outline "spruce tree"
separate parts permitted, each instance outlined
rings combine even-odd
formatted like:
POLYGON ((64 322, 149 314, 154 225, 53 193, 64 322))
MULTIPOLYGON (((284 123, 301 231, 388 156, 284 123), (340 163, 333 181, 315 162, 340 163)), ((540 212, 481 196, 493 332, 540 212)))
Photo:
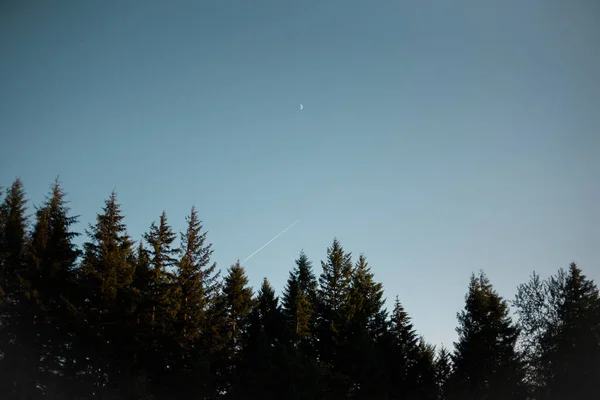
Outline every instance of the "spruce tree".
POLYGON ((332 246, 327 249, 327 262, 321 262, 322 272, 319 278, 318 296, 319 300, 318 308, 319 356, 322 361, 333 366, 340 366, 339 358, 341 348, 347 339, 348 327, 352 314, 350 298, 353 266, 350 253, 346 253, 338 240, 334 239, 332 246))
POLYGON ((452 367, 451 354, 446 348, 442 346, 438 352, 436 362, 436 379, 438 391, 437 398, 439 400, 446 400, 446 385, 452 373, 452 367))
POLYGON ((0 390, 4 393, 15 395, 15 389, 20 390, 25 386, 31 385, 31 380, 35 379, 38 361, 36 336, 31 328, 31 304, 28 297, 29 285, 26 254, 27 246, 27 224, 25 192, 21 180, 17 178, 8 190, 5 199, 0 205, 0 351, 2 355, 0 359, 0 374, 3 378, 0 390))
POLYGON ((198 217, 196 209, 192 207, 191 212, 187 220, 187 230, 181 237, 182 246, 180 259, 177 265, 176 277, 180 289, 181 303, 178 316, 178 331, 181 347, 185 351, 196 342, 205 328, 206 320, 205 314, 210 304, 216 300, 218 275, 216 271, 216 263, 211 263, 210 258, 213 252, 212 245, 206 242, 206 232, 202 233, 202 225, 198 217))
POLYGON ((599 388, 598 381, 600 377, 600 298, 597 286, 583 274, 581 270, 575 263, 571 263, 565 279, 564 300, 558 309, 558 315, 560 322, 548 358, 551 369, 552 379, 549 386, 550 398, 555 399, 560 399, 566 396, 577 398, 587 398, 596 394, 599 388))
POLYGON ((117 200, 114 190, 106 201, 101 214, 97 215, 95 224, 90 226, 86 232, 89 239, 84 245, 84 253, 79 274, 84 285, 83 293, 85 300, 86 326, 89 338, 96 338, 90 342, 96 355, 87 358, 94 361, 101 353, 103 360, 112 362, 102 367, 97 364, 99 368, 109 371, 112 381, 126 382, 129 377, 128 373, 133 362, 130 352, 133 342, 132 323, 133 305, 130 297, 129 288, 133 281, 135 267, 133 249, 133 242, 127 233, 120 205, 117 200))
POLYGON ((249 326, 247 331, 243 353, 236 372, 236 392, 238 398, 251 398, 278 399, 286 396, 291 376, 286 371, 285 354, 283 348, 278 339, 282 332, 283 324, 281 312, 275 292, 268 280, 264 278, 249 316, 249 326))
POLYGON ((386 322, 386 312, 383 306, 383 285, 375 281, 365 256, 361 254, 353 270, 349 302, 352 315, 348 332, 348 345, 344 353, 345 373, 349 375, 355 384, 354 397, 367 398, 381 392, 383 382, 384 372, 382 365, 376 354, 378 341, 382 338, 387 327, 386 322))
POLYGON ((168 223, 166 212, 162 212, 158 225, 154 222, 151 224, 150 231, 143 236, 150 247, 149 251, 151 271, 150 287, 151 303, 152 304, 150 318, 151 325, 156 332, 165 333, 169 333, 173 331, 173 324, 175 315, 177 311, 177 305, 173 300, 175 277, 172 271, 177 262, 176 256, 179 250, 173 246, 176 236, 168 223))
POLYGON ((228 269, 224 281, 221 296, 216 307, 217 311, 212 318, 213 328, 218 330, 218 339, 222 341, 222 345, 217 344, 221 349, 216 360, 217 386, 217 391, 232 392, 231 384, 235 375, 235 367, 239 361, 239 357, 243 342, 243 338, 249 326, 249 316, 252 310, 254 302, 252 289, 248 285, 248 279, 244 269, 238 261, 228 269))
POLYGON ((4 293, 6 303, 14 306, 17 300, 23 284, 20 280, 25 278, 24 275, 26 268, 27 224, 25 191, 21 180, 17 178, 6 193, 6 197, 0 208, 0 286, 4 293))
POLYGON ((419 338, 414 328, 410 318, 397 296, 394 303, 394 307, 390 317, 388 332, 385 339, 384 350, 388 376, 389 376, 388 386, 391 399, 410 398, 416 396, 416 384, 417 380, 416 371, 416 364, 419 353, 419 338))
POLYGON ((178 366, 178 373, 180 377, 179 391, 184 392, 191 397, 195 396, 206 390, 208 364, 207 357, 210 353, 209 349, 203 349, 202 337, 209 329, 209 323, 208 312, 217 299, 218 291, 218 273, 216 269, 216 263, 209 261, 213 251, 212 245, 206 242, 206 232, 202 232, 202 224, 198 217, 197 210, 193 206, 187 220, 187 230, 181 234, 181 257, 177 265, 176 272, 177 284, 179 288, 180 306, 177 316, 176 331, 175 336, 179 355, 178 366))
POLYGON ((172 342, 175 331, 176 316, 179 310, 179 296, 176 278, 173 270, 177 263, 177 257, 179 250, 172 245, 177 236, 171 229, 165 212, 163 211, 158 224, 153 222, 148 233, 144 234, 144 239, 149 244, 150 278, 148 284, 147 302, 149 314, 145 316, 150 320, 145 322, 150 326, 150 344, 147 355, 152 358, 147 362, 150 369, 151 379, 157 380, 172 369, 177 357, 174 351, 174 346, 172 342))
POLYGON ((567 271, 562 269, 555 275, 543 281, 534 273, 529 282, 519 286, 514 304, 519 318, 518 324, 523 330, 523 347, 532 350, 526 353, 529 366, 529 376, 535 390, 533 395, 538 399, 586 398, 593 395, 597 389, 597 383, 600 378, 600 314, 600 301, 597 287, 593 281, 586 278, 578 266, 573 262, 567 271))
POLYGON ((61 187, 57 178, 46 201, 36 212, 36 221, 31 237, 29 253, 29 275, 31 284, 30 295, 34 302, 31 320, 33 325, 42 339, 40 346, 42 363, 41 368, 45 374, 45 379, 54 380, 58 377, 51 371, 59 371, 72 376, 75 372, 73 345, 77 340, 77 330, 85 324, 84 317, 78 312, 77 301, 76 262, 81 252, 72 241, 80 234, 71 231, 71 226, 77 222, 78 217, 69 215, 70 210, 65 199, 65 194, 61 187))
POLYGON ((413 370, 411 374, 414 378, 415 387, 412 396, 407 396, 407 398, 412 398, 416 400, 435 400, 438 395, 438 391, 436 371, 435 352, 435 346, 428 343, 421 336, 417 348, 416 358, 413 370))
POLYGON ((453 356, 454 371, 451 380, 450 398, 455 399, 525 399, 527 395, 525 384, 525 371, 520 355, 516 349, 516 343, 519 332, 510 319, 507 302, 501 298, 493 288, 487 276, 482 272, 478 276, 472 275, 464 309, 458 315, 459 325, 457 329, 459 340, 455 344, 455 350, 453 356))
POLYGON ((282 296, 282 309, 286 325, 286 329, 294 345, 299 345, 305 352, 310 352, 309 347, 311 347, 315 329, 316 312, 317 302, 317 283, 316 278, 312 270, 312 264, 304 252, 302 250, 296 262, 296 267, 291 271, 282 296))

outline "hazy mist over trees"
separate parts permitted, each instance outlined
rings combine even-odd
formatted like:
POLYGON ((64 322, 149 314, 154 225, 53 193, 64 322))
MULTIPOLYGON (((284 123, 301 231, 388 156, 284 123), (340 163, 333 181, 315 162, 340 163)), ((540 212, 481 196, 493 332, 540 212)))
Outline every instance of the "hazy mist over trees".
POLYGON ((70 213, 66 195, 57 179, 42 206, 30 208, 23 183, 18 179, 0 192, 0 397, 4 399, 343 399, 565 400, 593 398, 600 388, 600 297, 596 284, 574 263, 544 280, 533 272, 529 281, 518 286, 515 300, 503 299, 482 270, 465 279, 465 303, 457 315, 458 340, 451 349, 435 347, 419 334, 398 295, 391 310, 385 310, 383 284, 377 281, 366 255, 350 253, 336 238, 328 246, 326 259, 317 263, 301 250, 279 295, 265 277, 259 288, 251 288, 245 270, 239 261, 221 270, 211 259, 213 250, 197 209, 191 207, 184 232, 173 232, 167 214, 151 216, 142 241, 136 242, 127 234, 126 222, 116 193, 110 193, 84 233, 71 230, 78 219, 70 213), (73 243, 78 234, 86 238, 80 248, 73 243))

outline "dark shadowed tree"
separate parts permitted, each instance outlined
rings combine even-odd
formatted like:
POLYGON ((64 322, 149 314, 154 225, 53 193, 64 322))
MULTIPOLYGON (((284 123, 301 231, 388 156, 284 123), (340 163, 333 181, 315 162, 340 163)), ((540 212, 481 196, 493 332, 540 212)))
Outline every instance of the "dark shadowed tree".
POLYGON ((210 260, 213 251, 211 244, 207 243, 206 238, 207 232, 202 232, 203 228, 195 207, 192 207, 190 214, 187 218, 187 229, 181 236, 181 257, 177 265, 176 278, 179 289, 180 305, 177 316, 175 338, 179 355, 177 373, 181 376, 177 378, 180 396, 196 397, 207 390, 208 373, 209 367, 207 357, 209 353, 202 348, 201 335, 209 329, 207 313, 209 309, 216 301, 218 285, 218 274, 215 263, 210 260))
POLYGON ((597 389, 600 377, 600 302, 597 287, 593 281, 586 278, 576 264, 572 263, 567 271, 562 269, 543 282, 535 272, 528 283, 519 285, 514 303, 519 318, 518 323, 523 333, 521 339, 528 363, 528 377, 534 388, 534 397, 538 399, 585 398, 592 396, 597 389))
POLYGON ((213 318, 213 329, 219 330, 219 338, 223 342, 216 361, 217 375, 217 391, 231 393, 233 380, 236 373, 236 366, 239 362, 243 343, 243 338, 249 328, 249 315, 253 308, 253 291, 248 285, 248 279, 244 270, 239 261, 228 269, 228 272, 224 279, 222 293, 217 304, 219 319, 213 318))
POLYGON ((439 400, 446 400, 446 385, 452 373, 452 367, 451 354, 446 348, 442 346, 439 350, 437 355, 436 364, 436 379, 438 391, 437 398, 439 400))
POLYGON ((382 393, 385 371, 377 352, 377 346, 387 327, 386 320, 387 316, 384 308, 383 285, 375 281, 365 256, 361 254, 355 265, 352 276, 349 302, 352 316, 349 324, 347 346, 343 354, 344 358, 345 372, 351 379, 353 383, 353 397, 358 398, 366 398, 379 397, 382 393))
POLYGON ((449 398, 456 399, 527 399, 524 364, 515 347, 519 332, 510 319, 507 302, 499 296, 484 273, 480 272, 478 276, 472 275, 467 295, 465 309, 458 314, 459 325, 457 331, 459 338, 455 345, 453 357, 454 370, 450 382, 449 398))
POLYGON ((294 346, 298 347, 307 354, 313 354, 316 315, 317 299, 317 281, 312 269, 312 264, 304 252, 302 250, 296 262, 296 267, 291 271, 282 296, 282 311, 286 326, 287 335, 294 346))
POLYGON ((0 384, 0 390, 4 393, 15 395, 31 384, 36 375, 38 361, 37 342, 32 326, 32 307, 30 299, 30 286, 26 254, 27 246, 27 222, 25 193, 21 179, 16 179, 7 191, 5 199, 0 205, 0 296, 0 343, 2 356, 0 360, 0 374, 3 378, 0 384))
POLYGON ((36 212, 36 222, 32 233, 29 252, 30 257, 28 266, 31 285, 31 296, 33 303, 32 323, 42 339, 39 346, 41 359, 40 367, 45 376, 42 380, 50 384, 60 376, 72 376, 76 370, 74 363, 73 344, 76 343, 80 327, 85 324, 85 317, 78 311, 77 302, 76 261, 80 253, 73 241, 79 234, 70 230, 71 226, 76 223, 78 217, 69 215, 70 210, 65 199, 65 194, 61 187, 57 178, 46 201, 36 212), (58 376, 54 371, 61 371, 58 376))
POLYGON ((346 253, 338 240, 334 239, 332 246, 327 249, 327 260, 321 262, 322 272, 319 277, 317 319, 317 352, 318 358, 324 369, 324 380, 330 388, 331 395, 335 397, 349 396, 354 389, 349 376, 345 373, 347 369, 345 353, 349 345, 349 328, 352 317, 352 306, 350 300, 353 267, 351 253, 346 253))
POLYGON ((236 375, 237 388, 236 386, 237 398, 253 398, 274 399, 285 398, 288 393, 287 389, 290 384, 290 377, 285 360, 285 347, 280 343, 279 338, 283 332, 283 322, 282 315, 275 292, 268 280, 264 278, 252 310, 249 316, 248 330, 245 335, 245 345, 236 375))
POLYGON ((386 341, 384 350, 388 380, 389 399, 415 398, 417 391, 417 387, 416 365, 419 352, 419 338, 415 330, 408 314, 402 305, 398 297, 396 297, 393 310, 390 316, 389 330, 385 338, 386 341))
MULTIPOLYGON (((79 273, 84 300, 83 312, 86 316, 86 336, 90 338, 89 347, 79 353, 93 353, 84 359, 92 363, 94 370, 106 370, 112 384, 126 386, 133 361, 131 347, 134 343, 133 330, 133 305, 129 292, 135 272, 135 259, 133 251, 133 242, 127 233, 120 205, 117 200, 114 190, 106 201, 101 213, 97 215, 95 224, 90 225, 86 232, 89 239, 84 245, 84 253, 79 273)), ((80 364, 86 361, 81 359, 80 364)), ((92 376, 99 374, 93 372, 92 376)))
POLYGON ((179 294, 173 269, 176 265, 179 251, 173 244, 176 236, 168 222, 166 212, 163 211, 158 224, 152 223, 149 232, 143 236, 149 246, 150 276, 147 301, 147 305, 150 312, 146 317, 150 320, 145 322, 150 326, 150 345, 147 351, 147 356, 151 358, 146 362, 150 369, 150 378, 157 383, 161 377, 170 373, 176 360, 173 343, 176 318, 179 308, 179 294))

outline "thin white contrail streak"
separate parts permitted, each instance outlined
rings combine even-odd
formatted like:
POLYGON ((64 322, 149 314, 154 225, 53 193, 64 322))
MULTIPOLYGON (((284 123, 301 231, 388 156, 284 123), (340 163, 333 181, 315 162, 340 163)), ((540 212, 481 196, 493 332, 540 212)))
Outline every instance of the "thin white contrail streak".
POLYGON ((264 245, 254 252, 241 262, 241 264, 243 264, 252 257, 280 236, 292 227, 297 223, 300 221, 298 220, 296 221, 281 232, 266 243, 264 245))

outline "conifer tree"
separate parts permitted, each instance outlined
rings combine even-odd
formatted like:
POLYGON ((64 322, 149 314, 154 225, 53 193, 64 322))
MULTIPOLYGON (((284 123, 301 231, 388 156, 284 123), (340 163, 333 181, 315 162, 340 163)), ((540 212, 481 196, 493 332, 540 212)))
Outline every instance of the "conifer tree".
POLYGON ((383 382, 384 372, 382 364, 377 356, 377 343, 383 336, 387 327, 386 322, 386 312, 383 307, 383 285, 375 281, 365 256, 361 254, 353 270, 349 301, 352 317, 349 327, 348 345, 344 353, 344 359, 345 371, 355 384, 355 397, 361 397, 368 398, 381 391, 383 382))
POLYGON ((126 381, 133 361, 130 352, 133 339, 131 319, 133 311, 129 288, 133 281, 135 267, 133 249, 133 242, 127 233, 120 205, 117 200, 114 190, 106 201, 101 214, 97 215, 95 224, 90 226, 86 232, 89 239, 84 245, 84 253, 79 273, 84 288, 86 325, 89 338, 96 337, 90 343, 96 355, 87 359, 95 359, 99 352, 107 362, 110 357, 110 364, 100 368, 110 371, 111 379, 119 381, 126 381))
POLYGON ((178 263, 176 275, 181 297, 181 305, 178 316, 178 332, 182 349, 185 351, 196 342, 205 327, 206 321, 205 314, 209 305, 216 300, 218 275, 216 271, 216 263, 211 263, 210 258, 213 252, 212 245, 206 242, 206 232, 202 233, 202 225, 198 217, 196 209, 192 207, 191 212, 187 220, 188 225, 186 231, 181 238, 182 245, 181 258, 178 263))
POLYGON ((416 396, 416 365, 419 349, 419 338, 415 330, 408 314, 405 310, 397 295, 396 297, 393 310, 390 317, 388 334, 386 338, 385 353, 386 364, 389 377, 388 385, 391 399, 410 397, 416 396))
POLYGON ((598 388, 598 380, 600 376, 600 299, 597 286, 583 274, 581 270, 575 263, 571 263, 565 279, 564 300, 558 309, 559 325, 553 340, 554 345, 551 349, 548 358, 550 362, 552 379, 549 386, 550 398, 559 399, 567 396, 575 398, 585 398, 596 395, 598 388))
POLYGON ((201 337, 209 330, 208 312, 217 299, 218 291, 218 273, 216 269, 216 263, 209 261, 213 251, 212 245, 206 242, 206 232, 202 232, 202 224, 198 217, 196 208, 192 207, 190 214, 187 218, 187 230, 181 234, 181 255, 176 270, 176 278, 179 289, 180 303, 176 326, 176 338, 178 357, 178 374, 181 375, 179 387, 181 393, 185 387, 185 392, 190 396, 196 396, 207 389, 207 375, 208 367, 207 356, 211 353, 202 347, 201 337))
POLYGON ((318 294, 319 298, 318 318, 319 346, 319 356, 322 361, 331 365, 339 365, 340 350, 347 340, 348 326, 352 316, 350 298, 353 266, 350 253, 346 253, 338 240, 334 239, 332 246, 327 249, 327 262, 322 262, 322 272, 319 278, 318 294))
POLYGON ((27 224, 25 192, 21 180, 17 178, 8 189, 5 199, 0 205, 0 351, 2 355, 0 359, 0 374, 3 378, 0 390, 4 393, 14 393, 15 387, 20 389, 25 385, 30 385, 31 380, 34 376, 37 363, 36 340, 30 325, 31 307, 27 297, 28 280, 26 259, 27 237, 27 224))
MULTIPOLYGON (((153 339, 153 334, 151 322, 151 318, 153 302, 152 281, 154 275, 151 267, 151 263, 149 251, 145 248, 142 240, 140 240, 135 253, 135 270, 131 287, 129 289, 129 293, 133 307, 132 324, 132 334, 134 342, 130 349, 133 354, 133 365, 132 367, 133 373, 137 375, 130 380, 130 389, 131 393, 141 394, 151 390, 151 364, 152 358, 148 353, 147 349, 151 348, 153 339)), ((133 398, 137 398, 134 394, 133 398)))
POLYGON ((446 348, 442 346, 438 352, 436 362, 436 378, 438 390, 437 399, 440 400, 446 400, 446 385, 452 373, 452 367, 451 354, 446 348))
POLYGON ((217 386, 219 391, 230 392, 232 380, 235 375, 235 366, 238 362, 243 343, 242 339, 246 333, 249 325, 249 316, 252 310, 254 302, 252 289, 248 285, 248 279, 244 269, 238 261, 229 268, 224 280, 221 296, 217 306, 219 318, 213 317, 212 323, 217 324, 216 329, 220 330, 220 338, 223 342, 220 357, 217 361, 217 386))
POLYGON ((77 288, 75 271, 77 259, 80 253, 73 241, 79 234, 70 229, 77 221, 78 217, 69 215, 70 210, 65 199, 65 194, 61 187, 57 178, 46 201, 36 212, 36 222, 32 233, 29 252, 30 258, 29 273, 31 285, 30 294, 34 302, 33 313, 31 321, 42 338, 41 348, 42 369, 45 373, 47 379, 55 379, 51 371, 69 371, 72 376, 74 365, 73 345, 76 341, 77 329, 84 324, 83 317, 78 313, 76 303, 77 288))
POLYGON ((302 343, 301 347, 305 352, 310 352, 309 348, 311 344, 315 330, 316 311, 317 303, 317 283, 316 278, 312 270, 312 264, 304 252, 302 250, 296 262, 296 267, 290 273, 282 298, 282 309, 286 325, 286 329, 289 333, 294 345, 302 343))
POLYGON ((578 398, 591 397, 597 388, 597 383, 600 377, 600 302, 597 287, 593 281, 586 278, 579 267, 571 262, 568 271, 561 270, 554 276, 545 281, 541 281, 538 275, 534 274, 528 283, 518 287, 515 303, 519 317, 519 325, 523 330, 523 346, 533 350, 528 352, 529 374, 535 390, 534 394, 536 398, 553 400, 567 397, 578 398))
POLYGON ((149 363, 151 379, 157 380, 162 375, 171 370, 175 361, 174 347, 171 342, 175 331, 176 316, 179 310, 178 300, 179 296, 176 280, 173 270, 176 265, 179 250, 172 245, 176 237, 168 222, 166 212, 163 211, 158 224, 152 223, 149 232, 145 234, 144 238, 149 245, 150 277, 148 284, 148 291, 147 302, 149 313, 149 321, 145 321, 150 326, 150 345, 148 356, 153 357, 149 363))
MULTIPOLYGON (((438 389, 436 377, 435 346, 427 343, 423 337, 421 337, 418 344, 416 358, 413 370, 411 374, 414 378, 414 390, 412 394, 412 398, 422 400, 435 400, 438 395, 438 389)), ((407 398, 411 398, 411 396, 407 396, 407 398)))
POLYGON ((454 372, 451 381, 451 399, 457 399, 524 399, 528 396, 524 382, 525 376, 524 367, 520 356, 516 350, 516 342, 519 332, 510 319, 507 302, 500 297, 493 288, 486 275, 482 271, 477 277, 473 274, 470 282, 464 310, 458 314, 459 325, 457 329, 459 340, 455 344, 455 351, 453 355, 454 372))
POLYGON ((152 305, 150 317, 151 325, 156 332, 172 332, 174 316, 177 310, 172 297, 175 281, 172 269, 176 265, 177 261, 176 256, 179 250, 173 247, 173 243, 176 237, 169 224, 167 219, 166 212, 162 212, 158 226, 154 221, 151 225, 150 231, 143 236, 150 247, 149 251, 151 271, 150 287, 151 301, 152 305))
POLYGON ((5 302, 14 306, 22 286, 20 279, 24 278, 26 258, 27 232, 26 201, 24 188, 21 180, 17 178, 6 193, 6 197, 0 208, 0 281, 0 285, 6 297, 5 302))
POLYGON ((284 359, 283 347, 278 340, 283 328, 283 322, 281 312, 275 292, 268 280, 264 278, 249 316, 249 328, 247 332, 243 353, 237 373, 238 379, 237 392, 239 396, 246 398, 278 399, 286 396, 286 390, 291 376, 287 374, 284 359))
POLYGON ((381 283, 375 282, 373 273, 372 273, 365 256, 361 254, 357 262, 353 272, 350 296, 350 300, 353 318, 353 322, 356 328, 364 327, 369 339, 374 341, 384 333, 385 327, 386 311, 384 310, 383 287, 381 283))
POLYGON ((242 335, 247 328, 248 317, 253 307, 252 290, 248 285, 248 279, 244 269, 238 262, 230 267, 223 286, 223 296, 222 301, 225 307, 227 319, 227 335, 230 346, 230 351, 233 355, 238 352, 241 344, 240 341, 242 335))

